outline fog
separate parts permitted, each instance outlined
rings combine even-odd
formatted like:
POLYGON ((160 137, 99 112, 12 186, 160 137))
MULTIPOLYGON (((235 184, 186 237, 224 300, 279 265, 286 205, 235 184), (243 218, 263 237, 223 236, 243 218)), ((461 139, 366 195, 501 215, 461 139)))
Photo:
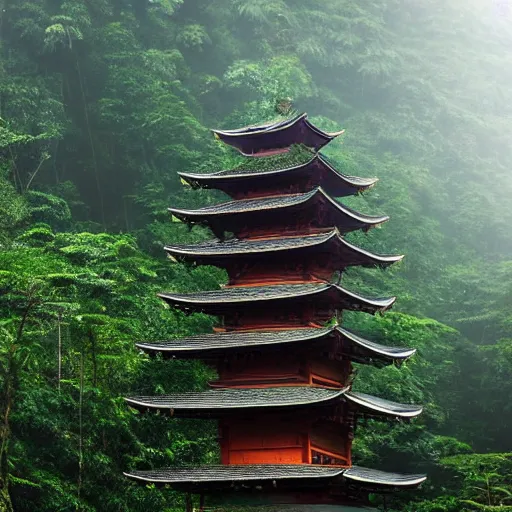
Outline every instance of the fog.
POLYGON ((346 234, 347 240, 373 253, 405 255, 405 259, 387 270, 352 268, 343 273, 342 286, 369 297, 398 296, 394 309, 381 317, 350 310, 336 316, 343 326, 381 345, 418 348, 416 355, 400 367, 357 364, 353 389, 407 404, 424 404, 420 419, 391 425, 362 421, 354 442, 354 464, 393 472, 428 473, 429 481, 420 490, 385 499, 371 495, 369 504, 381 510, 416 512, 452 512, 507 509, 512 506, 512 310, 512 0, 0 0, 0 468, 0 512, 73 510, 102 511, 182 510, 186 500, 180 491, 132 486, 122 471, 219 462, 218 430, 214 422, 134 415, 120 398, 130 393, 150 395, 206 389, 213 372, 199 361, 149 359, 134 347, 137 340, 170 340, 209 332, 223 322, 200 312, 189 316, 157 299, 156 292, 189 293, 220 289, 227 279, 224 269, 165 259, 164 244, 193 244, 214 238, 206 226, 188 226, 168 213, 167 208, 198 208, 229 200, 219 191, 194 190, 177 176, 180 171, 204 173, 259 165, 262 172, 285 166, 287 156, 256 159, 243 156, 213 136, 210 129, 232 129, 284 119, 305 111, 316 126, 327 131, 346 130, 321 151, 341 174, 380 179, 372 189, 339 201, 361 213, 391 216, 380 228, 346 234))

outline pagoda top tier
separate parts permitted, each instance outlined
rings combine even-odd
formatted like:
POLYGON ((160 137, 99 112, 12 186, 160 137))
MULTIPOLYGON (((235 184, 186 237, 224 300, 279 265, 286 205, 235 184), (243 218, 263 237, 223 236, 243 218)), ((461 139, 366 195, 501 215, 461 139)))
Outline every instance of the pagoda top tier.
POLYGON ((302 144, 314 150, 318 151, 336 137, 344 133, 344 130, 331 133, 324 132, 310 122, 305 112, 291 119, 272 123, 246 127, 234 130, 212 130, 216 137, 235 148, 245 156, 267 156, 287 152, 293 144, 302 144))
POLYGON ((279 387, 245 388, 225 388, 196 392, 188 392, 170 395, 150 396, 137 396, 125 398, 126 402, 133 408, 142 411, 172 411, 173 416, 192 418, 216 418, 234 414, 245 414, 287 410, 298 410, 306 408, 324 408, 327 415, 332 415, 332 409, 340 405, 345 405, 359 415, 379 419, 411 419, 422 413, 422 407, 417 405, 403 404, 387 400, 362 393, 350 392, 348 387, 337 389, 312 386, 285 386, 279 387))
MULTIPOLYGON (((281 168, 273 168, 269 170, 243 168, 206 174, 190 173, 178 173, 182 178, 194 188, 216 189, 224 192, 235 199, 264 196, 272 196, 282 194, 304 193, 320 187, 327 193, 333 197, 339 197, 353 195, 366 190, 374 185, 379 180, 375 178, 363 178, 345 175, 337 171, 324 156, 317 154, 305 162, 281 168)), ((310 156, 309 150, 304 154, 310 156)), ((278 160, 275 165, 279 166, 280 162, 278 160)), ((277 157, 282 161, 284 157, 277 157)))
POLYGON ((403 362, 414 354, 417 350, 408 348, 384 346, 365 339, 337 325, 333 325, 325 328, 311 328, 245 332, 224 332, 198 335, 190 337, 166 341, 139 343, 135 346, 148 353, 161 353, 164 357, 208 359, 223 358, 233 353, 242 353, 254 351, 289 350, 297 351, 304 350, 311 354, 319 353, 323 350, 333 352, 329 342, 337 341, 337 350, 342 356, 355 362, 384 366, 389 364, 403 362))
POLYGON ((267 198, 259 198, 231 201, 194 210, 187 209, 169 208, 168 211, 183 222, 207 225, 219 238, 223 238, 224 232, 232 232, 240 238, 245 238, 258 233, 282 233, 292 232, 301 233, 315 229, 330 229, 337 228, 341 234, 360 229, 368 230, 389 220, 389 216, 372 216, 359 213, 354 210, 339 203, 328 195, 322 188, 317 188, 307 193, 284 195, 267 198))
POLYGON ((332 483, 355 485, 371 490, 398 489, 415 488, 427 479, 425 475, 404 474, 392 473, 355 466, 344 468, 304 464, 288 465, 284 464, 272 465, 245 465, 235 465, 182 467, 148 471, 136 471, 124 473, 127 477, 145 484, 151 483, 157 485, 168 484, 183 488, 192 488, 197 484, 202 490, 206 486, 212 489, 227 489, 237 484, 250 488, 267 482, 272 486, 282 487, 282 484, 302 482, 303 484, 324 487, 332 483))

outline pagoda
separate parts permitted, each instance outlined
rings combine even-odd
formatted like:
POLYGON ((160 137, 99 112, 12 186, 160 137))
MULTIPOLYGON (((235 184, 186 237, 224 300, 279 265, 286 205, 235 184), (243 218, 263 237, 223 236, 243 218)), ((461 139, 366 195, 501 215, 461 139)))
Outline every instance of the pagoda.
MULTIPOLYGON (((349 243, 343 235, 354 230, 368 230, 389 220, 387 216, 368 216, 357 212, 333 199, 358 193, 372 187, 377 180, 341 175, 318 150, 342 132, 327 134, 316 127, 303 114, 287 121, 230 131, 214 131, 217 137, 249 157, 264 157, 288 152, 297 145, 307 148, 308 161, 272 170, 239 169, 208 174, 181 173, 181 177, 193 187, 217 189, 227 193, 233 200, 194 210, 170 208, 170 213, 185 223, 208 226, 217 238, 194 245, 168 245, 164 249, 173 260, 223 268, 228 274, 228 284, 218 290, 194 293, 159 293, 165 303, 186 313, 202 312, 220 317, 222 324, 211 333, 166 341, 137 343, 138 348, 149 354, 162 354, 165 359, 200 359, 214 368, 218 376, 207 391, 158 396, 136 396, 125 399, 130 406, 143 412, 158 411, 179 418, 217 419, 221 464, 199 467, 178 467, 125 473, 137 482, 171 486, 199 498, 200 511, 219 500, 233 504, 240 497, 256 503, 307 511, 318 505, 345 512, 368 504, 369 494, 417 487, 427 478, 423 475, 403 475, 352 465, 351 445, 359 418, 407 421, 421 414, 422 408, 352 391, 353 362, 381 367, 401 363, 413 355, 415 349, 385 346, 366 339, 342 326, 343 309, 373 314, 392 308, 395 297, 369 298, 341 286, 342 272, 349 266, 386 267, 401 260, 402 256, 375 254, 349 243)), ((187 498, 187 511, 192 511, 192 500, 187 498)))

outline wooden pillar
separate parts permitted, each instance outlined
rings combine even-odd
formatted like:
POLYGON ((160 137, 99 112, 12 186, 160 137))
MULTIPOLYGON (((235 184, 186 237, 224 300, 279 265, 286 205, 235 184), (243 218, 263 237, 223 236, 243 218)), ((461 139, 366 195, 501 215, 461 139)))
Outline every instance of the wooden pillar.
POLYGON ((200 497, 200 509, 199 507, 200 512, 204 512, 205 502, 205 498, 204 494, 201 494, 200 497))
POLYGON ((186 505, 185 512, 193 512, 193 508, 192 497, 190 493, 188 493, 186 494, 185 503, 186 505))

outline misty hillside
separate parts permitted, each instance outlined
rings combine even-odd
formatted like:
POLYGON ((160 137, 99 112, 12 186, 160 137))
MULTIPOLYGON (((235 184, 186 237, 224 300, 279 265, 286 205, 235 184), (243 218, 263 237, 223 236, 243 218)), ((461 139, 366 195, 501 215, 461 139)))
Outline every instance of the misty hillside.
POLYGON ((135 349, 135 341, 169 339, 211 331, 217 320, 204 314, 187 315, 165 307, 156 293, 214 290, 227 281, 223 270, 169 261, 162 249, 165 244, 199 242, 213 237, 205 227, 190 228, 167 213, 169 206, 197 208, 229 199, 223 193, 192 189, 181 181, 177 171, 204 172, 244 167, 247 159, 212 136, 211 128, 235 129, 304 112, 323 130, 346 130, 322 151, 344 175, 380 178, 374 188, 343 203, 361 212, 392 217, 380 229, 348 235, 348 241, 381 254, 406 254, 404 261, 386 270, 350 269, 344 278, 346 288, 375 297, 397 295, 397 305, 382 317, 347 313, 345 324, 372 339, 419 350, 401 369, 358 367, 356 390, 426 407, 422 416, 411 423, 359 427, 353 453, 358 465, 430 475, 421 489, 388 498, 387 510, 413 512, 512 511, 512 2, 489 0, 0 0, 0 512, 183 511, 185 496, 169 489, 138 487, 123 476, 123 470, 218 462, 216 423, 134 414, 121 397, 204 389, 212 371, 198 362, 152 360, 135 349), (283 115, 278 105, 290 101, 292 110, 283 115))

